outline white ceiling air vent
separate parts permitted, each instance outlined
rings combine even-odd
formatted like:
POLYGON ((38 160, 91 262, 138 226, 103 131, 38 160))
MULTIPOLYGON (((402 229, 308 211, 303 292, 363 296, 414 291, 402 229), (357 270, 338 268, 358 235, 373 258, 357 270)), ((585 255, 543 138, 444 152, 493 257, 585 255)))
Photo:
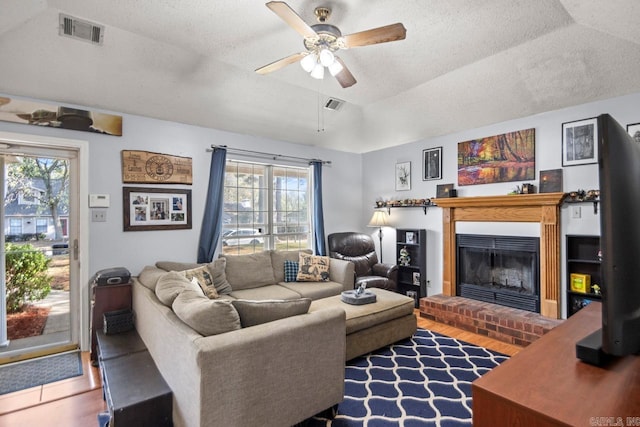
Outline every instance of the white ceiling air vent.
POLYGON ((104 26, 60 13, 59 16, 59 35, 65 36, 99 45, 103 45, 104 26))
POLYGON ((324 105, 324 108, 330 110, 336 111, 340 110, 343 105, 345 101, 335 98, 328 98, 324 105))

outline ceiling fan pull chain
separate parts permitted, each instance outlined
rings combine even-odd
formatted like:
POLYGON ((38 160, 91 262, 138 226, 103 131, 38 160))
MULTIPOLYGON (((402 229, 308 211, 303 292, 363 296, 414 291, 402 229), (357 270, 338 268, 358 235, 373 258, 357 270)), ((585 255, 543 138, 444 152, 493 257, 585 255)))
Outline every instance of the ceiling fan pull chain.
POLYGON ((325 132, 324 123, 324 109, 321 101, 322 95, 321 90, 321 86, 324 79, 318 81, 317 100, 317 132, 325 132))

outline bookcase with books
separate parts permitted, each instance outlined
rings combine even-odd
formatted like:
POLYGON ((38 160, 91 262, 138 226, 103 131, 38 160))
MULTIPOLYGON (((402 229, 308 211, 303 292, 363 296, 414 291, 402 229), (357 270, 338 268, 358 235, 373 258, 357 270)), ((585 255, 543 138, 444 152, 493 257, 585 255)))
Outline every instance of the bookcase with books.
POLYGON ((397 282, 397 292, 414 298, 416 308, 419 308, 419 299, 427 296, 426 246, 426 229, 396 229, 396 257, 398 269, 397 282))

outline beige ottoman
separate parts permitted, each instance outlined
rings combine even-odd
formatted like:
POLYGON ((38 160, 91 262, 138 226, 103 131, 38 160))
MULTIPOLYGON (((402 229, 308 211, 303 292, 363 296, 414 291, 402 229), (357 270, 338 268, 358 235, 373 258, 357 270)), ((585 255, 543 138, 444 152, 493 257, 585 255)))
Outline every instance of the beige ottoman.
POLYGON ((417 322, 414 312, 414 299, 397 293, 376 288, 369 288, 377 297, 377 302, 363 305, 352 305, 342 302, 340 295, 313 301, 311 305, 310 311, 337 306, 343 308, 346 314, 346 360, 349 360, 413 335, 417 328, 417 322))

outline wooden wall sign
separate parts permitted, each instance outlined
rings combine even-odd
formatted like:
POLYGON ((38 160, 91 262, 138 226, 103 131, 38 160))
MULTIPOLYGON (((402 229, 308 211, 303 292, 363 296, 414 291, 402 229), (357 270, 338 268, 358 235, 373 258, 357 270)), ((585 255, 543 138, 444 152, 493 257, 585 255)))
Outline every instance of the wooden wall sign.
POLYGON ((158 153, 143 151, 121 150, 122 166, 122 177, 123 183, 143 183, 148 184, 152 183, 165 184, 192 184, 192 159, 189 157, 181 157, 158 153))

